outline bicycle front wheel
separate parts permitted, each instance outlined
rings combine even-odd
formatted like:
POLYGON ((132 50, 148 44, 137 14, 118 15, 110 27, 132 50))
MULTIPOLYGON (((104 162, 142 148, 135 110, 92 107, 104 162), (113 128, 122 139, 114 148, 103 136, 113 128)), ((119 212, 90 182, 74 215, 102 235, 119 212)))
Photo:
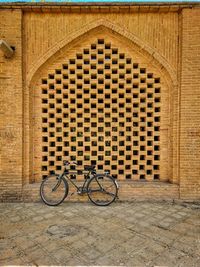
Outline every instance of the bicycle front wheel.
POLYGON ((68 193, 68 184, 66 180, 67 179, 61 178, 60 179, 58 175, 51 175, 53 176, 49 176, 42 181, 40 188, 40 194, 42 201, 46 204, 50 206, 56 206, 62 203, 66 197, 68 193))
POLYGON ((96 205, 101 206, 107 206, 111 204, 116 198, 117 197, 118 189, 117 185, 115 181, 111 176, 103 175, 97 175, 90 179, 87 186, 87 193, 90 200, 92 202, 96 205))

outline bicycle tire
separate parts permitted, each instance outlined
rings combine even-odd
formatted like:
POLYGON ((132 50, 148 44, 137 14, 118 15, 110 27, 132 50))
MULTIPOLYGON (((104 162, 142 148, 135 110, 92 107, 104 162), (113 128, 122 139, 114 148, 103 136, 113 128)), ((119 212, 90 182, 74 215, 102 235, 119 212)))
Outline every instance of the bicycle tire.
POLYGON ((62 203, 67 196, 68 194, 69 188, 68 183, 65 178, 57 178, 60 176, 56 175, 53 175, 49 176, 43 180, 40 186, 40 196, 42 200, 46 205, 51 206, 57 206, 62 203), (49 193, 48 191, 49 189, 49 193))
POLYGON ((95 175, 88 181, 87 188, 87 193, 89 198, 91 202, 98 206, 107 206, 114 202, 117 196, 118 192, 118 187, 115 181, 111 176, 103 175, 95 175), (112 192, 110 191, 111 189, 112 186, 112 192), (109 187, 109 192, 107 191, 108 189, 109 187), (108 197, 109 195, 110 197, 110 198, 108 197), (106 197, 107 195, 107 199, 106 197))

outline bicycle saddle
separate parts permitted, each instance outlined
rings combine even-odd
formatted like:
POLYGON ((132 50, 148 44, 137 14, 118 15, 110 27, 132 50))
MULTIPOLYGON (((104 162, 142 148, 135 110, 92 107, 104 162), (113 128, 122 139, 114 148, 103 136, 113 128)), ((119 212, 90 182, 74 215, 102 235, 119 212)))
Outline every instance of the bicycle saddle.
POLYGON ((84 168, 84 170, 89 171, 91 171, 95 169, 95 165, 85 165, 84 168))

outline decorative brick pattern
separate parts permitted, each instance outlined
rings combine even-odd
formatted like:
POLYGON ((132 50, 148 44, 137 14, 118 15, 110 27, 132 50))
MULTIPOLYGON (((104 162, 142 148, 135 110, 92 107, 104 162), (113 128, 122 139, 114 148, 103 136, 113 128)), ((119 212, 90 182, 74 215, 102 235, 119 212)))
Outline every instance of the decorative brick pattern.
POLYGON ((105 43, 103 38, 97 41, 76 54, 75 58, 68 59, 62 68, 58 68, 41 81, 42 121, 42 155, 41 168, 43 176, 51 172, 62 170, 62 159, 76 160, 79 165, 90 164, 97 165, 97 171, 108 170, 115 177, 121 179, 144 179, 148 180, 159 179, 160 167, 160 132, 161 88, 160 79, 134 61, 124 53, 122 53, 110 43, 105 43))

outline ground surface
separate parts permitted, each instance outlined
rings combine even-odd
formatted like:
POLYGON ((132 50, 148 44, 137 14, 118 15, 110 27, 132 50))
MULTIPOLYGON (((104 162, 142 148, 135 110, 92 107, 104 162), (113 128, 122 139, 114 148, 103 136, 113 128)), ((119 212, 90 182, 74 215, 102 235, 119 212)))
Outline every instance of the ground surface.
POLYGON ((13 265, 32 265, 36 266, 40 265, 95 266, 111 266, 173 266, 200 267, 200 210, 198 205, 144 202, 120 203, 117 202, 108 207, 97 207, 89 203, 65 203, 57 207, 48 207, 41 203, 34 204, 30 203, 25 204, 21 203, 16 204, 8 203, 0 203, 0 266, 13 265))

